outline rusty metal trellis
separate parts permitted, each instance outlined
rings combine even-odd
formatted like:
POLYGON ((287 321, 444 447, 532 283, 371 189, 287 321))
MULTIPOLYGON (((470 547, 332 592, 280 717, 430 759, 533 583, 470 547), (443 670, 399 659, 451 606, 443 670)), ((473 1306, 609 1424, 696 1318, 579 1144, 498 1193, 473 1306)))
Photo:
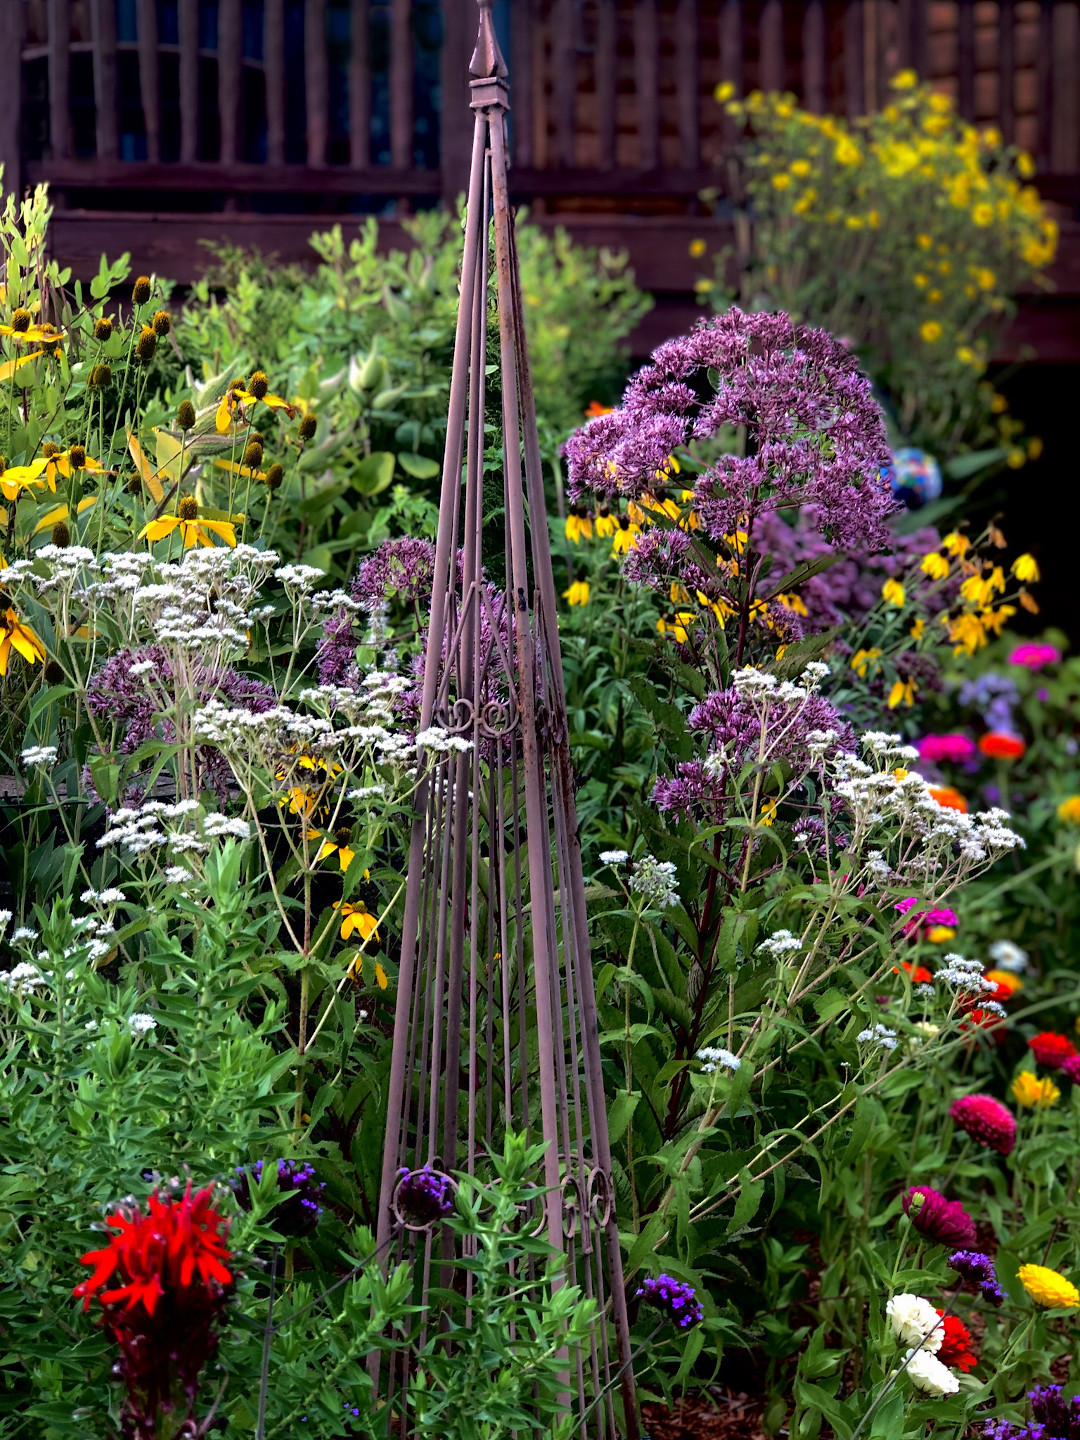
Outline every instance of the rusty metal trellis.
POLYGON ((544 491, 507 178, 507 73, 495 36, 489 0, 480 0, 480 31, 470 70, 474 127, 463 258, 420 728, 438 727, 469 746, 439 753, 419 793, 411 839, 378 1225, 379 1254, 412 1253, 426 1293, 440 1255, 432 1234, 403 1223, 395 1197, 401 1167, 483 1173, 486 1152, 509 1126, 546 1143, 541 1180, 548 1193, 540 1226, 567 1261, 562 1273, 598 1301, 600 1317, 589 1352, 568 1359, 568 1402, 580 1416, 579 1429, 613 1440, 618 1430, 614 1392, 622 1388, 621 1428, 632 1438, 637 1434, 625 1296, 617 1230, 544 491), (485 480, 485 426, 489 331, 497 317, 503 494, 485 480), (494 518, 485 525, 485 505, 502 519, 503 545, 493 544, 494 518))

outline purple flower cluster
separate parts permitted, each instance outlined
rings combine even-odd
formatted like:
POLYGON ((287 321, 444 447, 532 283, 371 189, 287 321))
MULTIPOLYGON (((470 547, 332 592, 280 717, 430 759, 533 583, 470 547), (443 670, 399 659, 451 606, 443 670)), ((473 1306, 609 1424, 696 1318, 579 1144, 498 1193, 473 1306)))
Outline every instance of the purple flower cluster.
MULTIPOLYGON (((414 609, 414 634, 420 631, 420 610, 430 598, 434 580, 435 546, 428 540, 406 536, 386 541, 360 564, 348 591, 350 598, 360 603, 370 620, 380 616, 393 600, 402 602, 414 609)), ((360 680, 355 663, 355 651, 360 639, 352 612, 342 608, 327 619, 316 657, 317 673, 321 684, 345 685, 360 680)))
POLYGON ((917 1186, 907 1190, 902 1201, 904 1212, 908 1215, 914 1228, 933 1242, 955 1246, 973 1243, 976 1237, 975 1224, 960 1202, 948 1200, 945 1196, 931 1187, 917 1186))
POLYGON ((427 1226, 448 1215, 454 1210, 454 1187, 449 1177, 428 1164, 412 1172, 406 1167, 399 1168, 395 1199, 396 1208, 405 1223, 414 1226, 427 1226))
MULTIPOLYGON (((731 801, 728 785, 747 762, 756 758, 759 752, 761 720, 751 701, 732 690, 712 692, 690 712, 688 728, 706 736, 712 755, 708 763, 696 760, 679 764, 673 777, 657 780, 652 799, 661 810, 720 824, 731 801)), ((812 732, 835 731, 832 750, 852 750, 855 744, 853 730, 825 698, 812 694, 794 710, 779 702, 769 707, 766 722, 766 750, 769 766, 781 761, 797 773, 809 762, 808 738, 812 732)))
POLYGON ((1061 1384, 1053 1384, 1034 1388, 1027 1393, 1034 1417, 1032 1422, 1014 1422, 1002 1419, 985 1421, 984 1434, 985 1440, 1080 1440, 1080 1395, 1068 1401, 1064 1399, 1061 1384))
POLYGON ((669 458, 676 449, 745 426, 746 455, 724 454, 698 478, 693 505, 707 534, 716 539, 739 528, 752 532, 760 515, 781 508, 814 506, 820 531, 836 546, 884 549, 889 539, 884 518, 897 507, 882 473, 890 458, 882 416, 855 356, 825 331, 794 324, 786 314, 748 314, 734 307, 728 313, 700 322, 690 334, 664 343, 629 384, 618 409, 590 421, 566 443, 571 496, 636 497, 652 492, 669 477, 669 458))
MULTIPOLYGON (((277 1186, 288 1198, 276 1207, 272 1214, 271 1223, 282 1234, 297 1237, 309 1232, 317 1223, 324 1210, 322 1203, 325 1187, 324 1183, 315 1179, 315 1170, 309 1162, 282 1158, 277 1161, 277 1186)), ((263 1161, 259 1160, 247 1167, 239 1167, 231 1184, 243 1209, 251 1209, 250 1185, 260 1182, 263 1174, 263 1161)))
POLYGON ((686 1329, 704 1320, 704 1310, 697 1298, 695 1288, 684 1282, 680 1282, 665 1274, 646 1279, 636 1291, 636 1295, 655 1308, 679 1329, 686 1329))
POLYGON ((1016 734, 1016 727, 1013 715, 1014 708, 1020 704, 1020 694, 1012 678, 990 671, 971 681, 964 681, 958 693, 960 705, 972 707, 978 711, 989 730, 1006 734, 1016 734))
POLYGON ((965 1280, 978 1285, 983 1298, 996 1306, 1000 1306, 1005 1300, 1005 1294, 997 1282, 995 1266, 991 1257, 981 1251, 959 1250, 949 1256, 947 1264, 965 1280))
MULTIPOLYGON (((121 649, 90 677, 86 692, 89 710, 107 724, 119 724, 122 730, 118 748, 120 754, 132 754, 149 739, 160 739, 170 742, 176 740, 175 724, 168 714, 176 705, 176 678, 164 648, 149 645, 137 650, 121 649), (140 673, 132 673, 134 665, 140 665, 140 673)), ((230 668, 215 669, 192 661, 182 679, 183 690, 190 693, 195 707, 213 698, 263 714, 278 702, 273 687, 230 668)), ((224 800, 230 774, 226 759, 213 746, 203 745, 196 750, 201 785, 213 790, 224 800)))

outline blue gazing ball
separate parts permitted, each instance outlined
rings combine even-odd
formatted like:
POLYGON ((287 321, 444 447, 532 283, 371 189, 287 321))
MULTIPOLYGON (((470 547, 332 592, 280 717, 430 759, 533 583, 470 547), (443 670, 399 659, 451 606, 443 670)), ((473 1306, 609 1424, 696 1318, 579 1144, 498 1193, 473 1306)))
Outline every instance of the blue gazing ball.
POLYGON ((910 510, 917 510, 940 497, 943 489, 941 470, 935 458, 927 452, 909 447, 893 451, 891 464, 886 471, 893 497, 910 510))

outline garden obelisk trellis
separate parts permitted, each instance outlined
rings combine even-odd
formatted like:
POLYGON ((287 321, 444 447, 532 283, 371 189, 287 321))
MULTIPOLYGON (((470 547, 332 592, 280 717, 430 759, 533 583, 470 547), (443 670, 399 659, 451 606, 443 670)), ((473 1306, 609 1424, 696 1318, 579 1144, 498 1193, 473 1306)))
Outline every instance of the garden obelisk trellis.
MULTIPOLYGON (((410 849, 379 1217, 380 1252, 408 1238, 395 1196, 400 1168, 483 1171, 486 1150, 510 1127, 546 1143, 542 1180, 548 1191, 544 1222, 549 1242, 567 1256, 564 1274, 597 1300, 601 1316, 591 1354, 568 1358, 568 1402, 589 1413, 589 1430, 614 1436, 613 1384, 623 1387, 626 1434, 635 1432, 626 1307, 615 1218, 609 1149, 544 492, 507 179, 507 78, 487 0, 481 0, 479 37, 472 61, 471 102, 475 121, 421 721, 471 743, 467 749, 439 753, 419 793, 410 849), (497 323, 503 486, 492 515, 491 453, 484 454, 489 331, 497 323), (496 522, 506 531, 502 547, 490 543, 496 522)), ((433 1258, 432 1237, 414 1234, 412 1248, 428 1285, 433 1258)))

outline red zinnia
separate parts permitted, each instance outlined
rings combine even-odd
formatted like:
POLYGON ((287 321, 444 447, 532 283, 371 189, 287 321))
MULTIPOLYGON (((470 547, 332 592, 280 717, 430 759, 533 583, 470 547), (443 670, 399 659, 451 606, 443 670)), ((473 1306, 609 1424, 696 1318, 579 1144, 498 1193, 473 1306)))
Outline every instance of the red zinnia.
POLYGON ((989 732, 980 738, 978 745, 979 750, 989 758, 1008 760, 1021 758, 1025 754, 1026 744, 1022 738, 1003 732, 989 732))
POLYGON ((968 1095, 958 1098, 950 1107, 950 1115, 956 1124, 976 1140, 1003 1155, 1008 1155, 1014 1147, 1016 1135, 1016 1122, 1011 1112, 995 1098, 987 1095, 968 1095))
POLYGON ((939 1309, 936 1314, 943 1317, 942 1329, 943 1333, 942 1341, 936 1357, 942 1363, 965 1372, 971 1369, 977 1363, 978 1357, 970 1348, 972 1335, 956 1315, 946 1315, 939 1309))
POLYGON ((1029 1040, 1028 1044, 1037 1062, 1047 1068, 1058 1069, 1068 1060, 1076 1056, 1078 1052, 1066 1035, 1053 1032, 1042 1032, 1029 1040))

